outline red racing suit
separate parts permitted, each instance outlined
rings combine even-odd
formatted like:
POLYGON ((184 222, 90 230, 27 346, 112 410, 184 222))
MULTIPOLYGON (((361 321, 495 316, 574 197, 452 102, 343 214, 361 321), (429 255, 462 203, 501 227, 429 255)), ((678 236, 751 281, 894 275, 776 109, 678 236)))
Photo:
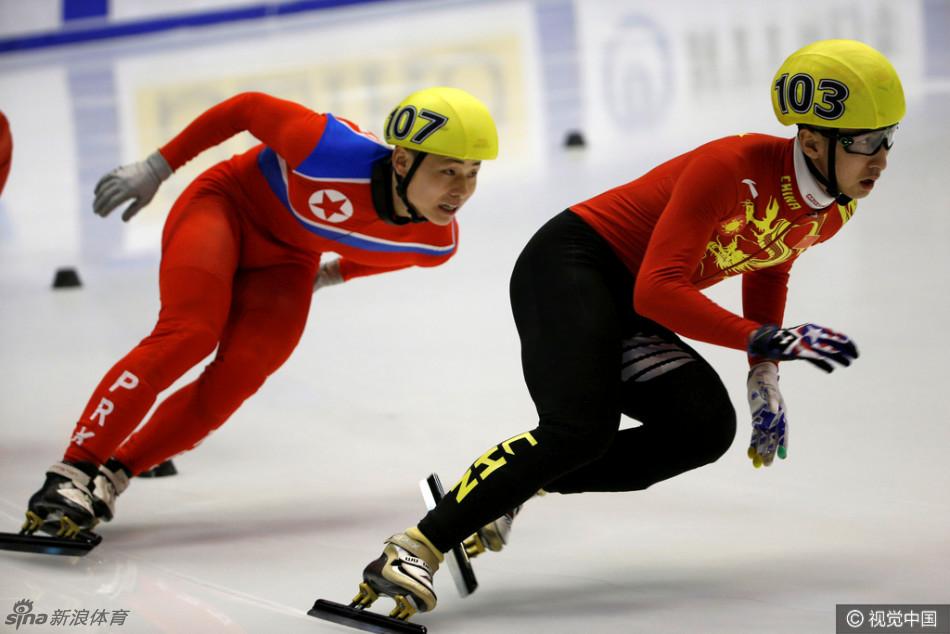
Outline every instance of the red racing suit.
POLYGON ((447 261, 457 250, 458 228, 454 220, 446 227, 397 217, 392 202, 390 148, 348 121, 260 93, 245 93, 223 102, 204 113, 159 151, 174 170, 204 150, 246 130, 263 143, 209 169, 188 186, 173 206, 164 226, 159 280, 161 308, 155 330, 103 376, 76 425, 64 459, 101 464, 114 455, 135 474, 197 444, 221 424, 287 359, 302 335, 322 252, 340 253, 343 279, 419 265, 434 266, 447 261), (144 426, 130 437, 162 391, 214 350, 214 358, 197 379, 164 399, 144 426))
POLYGON ((764 323, 782 324, 790 269, 797 258, 808 248, 833 236, 855 214, 856 202, 839 206, 823 191, 808 170, 797 141, 758 134, 743 134, 713 141, 662 164, 641 177, 570 207, 607 240, 635 277, 634 308, 640 314, 686 337, 745 351, 749 335, 764 323), (743 275, 743 317, 722 308, 699 291, 733 275, 743 275))

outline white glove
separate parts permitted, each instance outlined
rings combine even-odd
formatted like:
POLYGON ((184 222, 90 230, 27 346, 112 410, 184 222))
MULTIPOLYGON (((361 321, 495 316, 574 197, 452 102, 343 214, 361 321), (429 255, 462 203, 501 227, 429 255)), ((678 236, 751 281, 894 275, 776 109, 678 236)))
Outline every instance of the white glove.
POLYGON ((752 367, 747 380, 748 398, 751 412, 753 429, 749 448, 747 454, 756 468, 771 465, 777 452, 780 459, 785 459, 787 455, 787 424, 785 403, 778 385, 779 378, 777 365, 770 362, 761 362, 752 367))
POLYGON ((314 293, 321 288, 342 283, 344 281, 340 269, 340 259, 338 258, 321 263, 313 289, 314 293))
POLYGON ((148 156, 146 160, 118 167, 102 177, 96 185, 93 206, 94 212, 98 215, 105 217, 121 204, 134 198, 134 202, 125 209, 122 215, 122 220, 127 221, 152 200, 161 183, 173 173, 170 166, 161 154, 157 151, 148 156))

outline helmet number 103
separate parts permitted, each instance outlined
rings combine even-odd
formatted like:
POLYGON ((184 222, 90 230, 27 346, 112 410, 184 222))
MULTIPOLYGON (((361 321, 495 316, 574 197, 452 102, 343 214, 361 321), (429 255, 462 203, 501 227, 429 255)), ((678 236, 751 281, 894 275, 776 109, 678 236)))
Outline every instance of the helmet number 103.
POLYGON ((815 81, 810 75, 802 73, 796 74, 791 77, 786 73, 780 76, 774 85, 780 109, 783 114, 788 114, 789 108, 799 114, 804 114, 811 110, 820 118, 831 121, 840 118, 845 112, 845 101, 849 95, 848 87, 842 82, 832 79, 821 79, 816 86, 821 98, 820 102, 815 102, 814 98, 816 90, 815 81))
POLYGON ((399 140, 405 139, 411 132, 416 122, 417 117, 426 120, 426 124, 411 137, 410 141, 417 144, 421 144, 436 131, 446 125, 448 118, 440 114, 424 108, 418 112, 414 106, 406 106, 392 112, 387 122, 386 131, 387 135, 399 140))

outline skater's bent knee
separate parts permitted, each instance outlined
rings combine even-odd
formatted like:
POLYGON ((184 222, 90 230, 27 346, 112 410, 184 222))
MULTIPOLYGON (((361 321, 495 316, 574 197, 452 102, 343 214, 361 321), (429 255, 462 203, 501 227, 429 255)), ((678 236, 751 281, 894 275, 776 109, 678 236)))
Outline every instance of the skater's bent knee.
POLYGON ((194 324, 182 329, 182 345, 190 347, 195 355, 207 356, 217 347, 220 337, 220 333, 218 329, 201 324, 194 324))
POLYGON ((136 349, 142 354, 146 369, 141 370, 144 379, 157 390, 165 389, 185 372, 213 352, 218 345, 219 335, 217 331, 197 324, 177 325, 161 323, 136 349))
POLYGON ((702 449, 703 454, 701 458, 703 464, 714 462, 724 455, 730 447, 736 434, 736 414, 731 402, 726 398, 716 403, 711 404, 704 416, 698 419, 704 421, 700 426, 698 447, 702 449))
POLYGON ((542 425, 538 433, 541 437, 539 441, 549 443, 569 463, 576 467, 594 461, 606 453, 617 432, 617 423, 610 426, 590 424, 586 425, 542 425))

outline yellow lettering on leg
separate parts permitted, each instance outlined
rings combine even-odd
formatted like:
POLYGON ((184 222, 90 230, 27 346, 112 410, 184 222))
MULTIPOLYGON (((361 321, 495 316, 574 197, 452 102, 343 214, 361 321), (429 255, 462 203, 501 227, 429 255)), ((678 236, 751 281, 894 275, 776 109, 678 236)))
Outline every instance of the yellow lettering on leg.
POLYGON ((533 446, 537 445, 537 441, 533 437, 529 431, 511 438, 502 443, 502 447, 507 454, 514 455, 514 451, 511 449, 511 445, 516 441, 524 439, 528 441, 532 447, 533 446))
POLYGON ((478 481, 472 479, 472 470, 468 469, 454 488, 458 489, 456 496, 456 502, 459 503, 477 486, 478 481))

